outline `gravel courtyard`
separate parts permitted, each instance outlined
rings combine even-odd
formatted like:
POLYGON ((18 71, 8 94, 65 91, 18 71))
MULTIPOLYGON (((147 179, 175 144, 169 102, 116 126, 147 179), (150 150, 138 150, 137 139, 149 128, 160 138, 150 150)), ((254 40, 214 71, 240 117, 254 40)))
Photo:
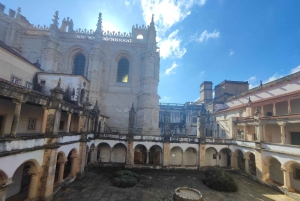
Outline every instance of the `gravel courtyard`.
POLYGON ((238 192, 232 193, 222 193, 209 189, 202 183, 201 179, 203 175, 202 172, 190 170, 132 170, 141 175, 141 180, 135 187, 129 188, 120 188, 112 186, 109 179, 110 174, 118 169, 95 167, 87 172, 86 177, 79 181, 75 181, 63 189, 60 190, 54 197, 54 201, 69 201, 74 200, 79 201, 83 200, 94 201, 171 201, 172 199, 173 193, 176 188, 185 186, 194 188, 200 191, 204 197, 205 201, 269 201, 293 201, 295 200, 269 188, 258 184, 242 175, 235 173, 231 173, 237 183, 239 188, 238 192))

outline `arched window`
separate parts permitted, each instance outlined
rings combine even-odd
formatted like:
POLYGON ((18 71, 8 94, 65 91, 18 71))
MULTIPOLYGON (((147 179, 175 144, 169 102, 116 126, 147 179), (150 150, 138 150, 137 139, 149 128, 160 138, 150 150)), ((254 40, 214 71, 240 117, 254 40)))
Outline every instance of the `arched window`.
POLYGON ((128 82, 129 70, 129 63, 128 59, 124 58, 120 59, 118 63, 117 78, 117 82, 121 82, 126 83, 128 82))
POLYGON ((85 67, 85 63, 86 59, 84 55, 81 53, 80 53, 76 55, 74 59, 74 68, 73 73, 77 75, 82 75, 84 76, 85 67))

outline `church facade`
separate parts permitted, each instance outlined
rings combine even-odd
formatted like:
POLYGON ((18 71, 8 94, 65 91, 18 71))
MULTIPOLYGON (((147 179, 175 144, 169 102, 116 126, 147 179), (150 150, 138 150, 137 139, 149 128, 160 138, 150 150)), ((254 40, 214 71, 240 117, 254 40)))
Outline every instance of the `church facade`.
POLYGON ((49 26, 34 26, 18 11, 10 10, 6 14, 4 5, 0 4, 0 196, 0 200, 9 200, 21 195, 23 200, 52 200, 54 193, 77 178, 83 177, 87 166, 120 164, 128 168, 142 167, 168 169, 172 168, 201 169, 212 166, 228 167, 242 172, 265 185, 271 186, 295 198, 299 198, 300 174, 299 111, 300 103, 298 86, 300 81, 300 73, 296 73, 249 90, 246 82, 224 81, 215 87, 222 87, 226 91, 218 91, 221 98, 214 100, 212 94, 212 82, 203 82, 200 87, 200 100, 193 103, 179 104, 159 104, 159 97, 157 93, 159 78, 159 53, 156 43, 156 32, 153 18, 149 26, 134 25, 131 33, 103 32, 102 27, 102 16, 100 12, 96 30, 74 30, 74 23, 69 17, 59 21, 58 11, 53 15, 53 23, 49 26))

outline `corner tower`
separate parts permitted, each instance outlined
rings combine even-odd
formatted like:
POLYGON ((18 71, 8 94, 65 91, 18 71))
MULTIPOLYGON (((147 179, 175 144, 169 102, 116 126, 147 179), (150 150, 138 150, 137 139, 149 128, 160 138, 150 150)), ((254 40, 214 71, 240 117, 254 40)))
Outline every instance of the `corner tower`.
POLYGON ((214 84, 210 81, 205 81, 201 83, 200 88, 200 102, 206 104, 212 101, 212 84, 214 84))
POLYGON ((146 47, 145 51, 142 56, 142 64, 141 85, 141 89, 140 93, 138 97, 137 118, 137 126, 142 132, 138 134, 149 135, 159 135, 158 121, 159 115, 159 97, 157 93, 158 84, 159 80, 159 76, 160 58, 158 50, 157 52, 156 39, 156 29, 155 29, 153 16, 150 24, 147 28, 147 36, 146 47))

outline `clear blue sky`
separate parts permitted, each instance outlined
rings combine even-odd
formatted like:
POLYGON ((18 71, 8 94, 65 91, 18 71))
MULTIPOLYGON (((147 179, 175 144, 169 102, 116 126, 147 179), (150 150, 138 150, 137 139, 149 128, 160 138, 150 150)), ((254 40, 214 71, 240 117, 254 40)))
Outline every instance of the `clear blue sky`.
POLYGON ((189 101, 195 101, 199 96, 199 86, 202 81, 212 81, 215 86, 223 80, 249 81, 251 87, 258 85, 261 79, 265 83, 278 78, 300 70, 300 0, 245 0, 241 1, 233 0, 183 0, 179 1, 167 0, 150 1, 146 0, 113 0, 89 1, 53 0, 49 1, 31 0, 0 0, 6 7, 6 14, 9 8, 16 10, 20 6, 23 14, 32 24, 50 25, 55 11, 59 11, 60 21, 65 17, 69 17, 73 19, 75 29, 80 28, 95 29, 99 12, 103 13, 104 30, 116 30, 130 32, 133 24, 149 24, 152 14, 154 12, 161 55, 159 93, 161 97, 160 102, 183 103, 189 101))

